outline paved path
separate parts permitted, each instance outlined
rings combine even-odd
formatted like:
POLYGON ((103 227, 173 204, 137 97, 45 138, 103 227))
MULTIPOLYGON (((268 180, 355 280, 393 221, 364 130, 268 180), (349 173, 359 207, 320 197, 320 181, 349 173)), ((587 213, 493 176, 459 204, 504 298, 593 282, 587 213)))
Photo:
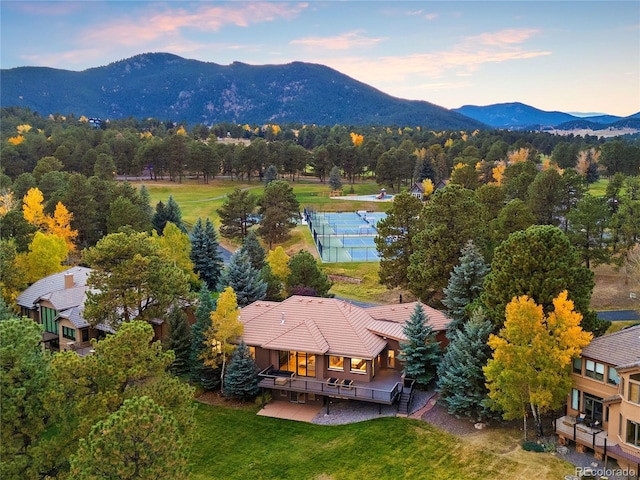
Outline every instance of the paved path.
POLYGON ((421 419, 424 414, 433 408, 436 404, 439 397, 439 393, 434 393, 428 400, 424 406, 409 415, 409 418, 421 419))

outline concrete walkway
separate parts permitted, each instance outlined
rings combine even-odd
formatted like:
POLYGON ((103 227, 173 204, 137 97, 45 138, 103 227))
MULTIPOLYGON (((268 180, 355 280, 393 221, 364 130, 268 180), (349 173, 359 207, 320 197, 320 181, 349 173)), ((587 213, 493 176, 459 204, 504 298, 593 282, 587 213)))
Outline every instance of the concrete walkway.
POLYGON ((257 415, 290 420, 299 421, 310 423, 318 415, 322 409, 321 405, 300 404, 276 400, 268 404, 257 413, 257 415))

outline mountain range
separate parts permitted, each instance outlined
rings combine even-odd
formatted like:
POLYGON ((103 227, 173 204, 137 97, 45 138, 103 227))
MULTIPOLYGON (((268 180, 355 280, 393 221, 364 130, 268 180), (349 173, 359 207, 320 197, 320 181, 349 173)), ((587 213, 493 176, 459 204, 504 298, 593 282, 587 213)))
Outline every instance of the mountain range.
POLYGON ((607 115, 583 118, 560 112, 547 112, 519 103, 499 104, 479 107, 469 105, 450 110, 428 102, 401 99, 387 94, 323 65, 299 62, 280 65, 250 65, 238 62, 225 66, 213 63, 187 59, 168 53, 145 53, 107 65, 78 72, 44 67, 21 67, 0 70, 0 106, 28 107, 42 115, 53 113, 82 115, 107 119, 134 117, 178 121, 185 121, 191 125, 201 123, 209 125, 224 122, 248 124, 288 123, 328 125, 418 125, 435 130, 469 130, 478 128, 533 129, 556 127, 597 129, 640 128, 640 113, 624 118, 607 115))

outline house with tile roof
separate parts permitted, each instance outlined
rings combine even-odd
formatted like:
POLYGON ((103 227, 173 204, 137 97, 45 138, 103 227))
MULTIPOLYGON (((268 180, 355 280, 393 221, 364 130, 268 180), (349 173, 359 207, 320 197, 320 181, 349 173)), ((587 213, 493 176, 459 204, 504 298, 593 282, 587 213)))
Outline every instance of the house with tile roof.
MULTIPOLYGON (((240 319, 244 327, 242 339, 250 348, 260 370, 261 386, 272 391, 274 397, 300 403, 323 403, 327 405, 330 398, 356 399, 381 404, 394 404, 403 394, 402 366, 399 360, 400 342, 407 340, 403 332, 403 326, 415 309, 416 302, 364 308, 339 299, 298 296, 292 296, 281 302, 257 301, 241 309, 240 319)), ((441 312, 423 305, 424 310, 439 341, 444 341, 448 318, 441 312)))
POLYGON ((583 349, 581 356, 573 360, 571 377, 573 385, 567 401, 567 414, 555 420, 555 429, 561 443, 574 442, 579 451, 592 450, 595 457, 601 460, 615 459, 620 467, 635 471, 636 475, 640 472, 640 325, 592 339, 591 343, 583 349))
POLYGON ((82 316, 83 306, 88 289, 87 282, 91 269, 84 267, 76 266, 61 272, 50 275, 33 283, 17 297, 16 302, 20 309, 21 314, 32 319, 43 326, 43 342, 47 348, 55 351, 62 350, 74 350, 81 354, 89 353, 91 349, 90 338, 100 338, 114 331, 105 325, 91 326, 82 316))

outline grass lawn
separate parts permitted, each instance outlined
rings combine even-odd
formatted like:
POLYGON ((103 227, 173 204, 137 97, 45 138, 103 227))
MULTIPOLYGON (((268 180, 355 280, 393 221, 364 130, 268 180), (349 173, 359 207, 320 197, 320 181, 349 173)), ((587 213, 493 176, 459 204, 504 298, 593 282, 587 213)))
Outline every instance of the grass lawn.
POLYGON ((601 197, 605 195, 607 186, 610 181, 606 178, 600 178, 598 181, 589 185, 588 192, 592 195, 596 197, 601 197))
POLYGON ((486 479, 558 479, 574 470, 567 464, 547 454, 524 452, 518 446, 505 453, 502 439, 495 449, 491 444, 477 445, 441 431, 422 421, 390 417, 341 426, 323 426, 258 416, 255 409, 237 409, 199 404, 197 409, 198 437, 192 450, 192 479, 319 479, 323 480, 354 479, 453 479, 457 480, 486 479))

